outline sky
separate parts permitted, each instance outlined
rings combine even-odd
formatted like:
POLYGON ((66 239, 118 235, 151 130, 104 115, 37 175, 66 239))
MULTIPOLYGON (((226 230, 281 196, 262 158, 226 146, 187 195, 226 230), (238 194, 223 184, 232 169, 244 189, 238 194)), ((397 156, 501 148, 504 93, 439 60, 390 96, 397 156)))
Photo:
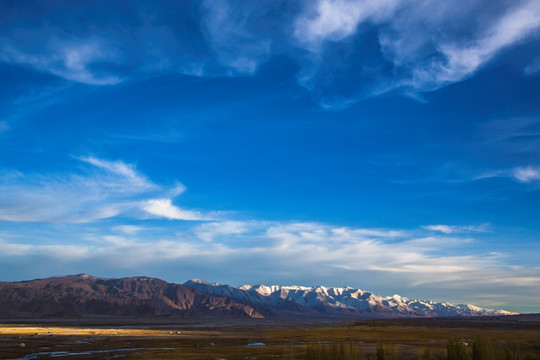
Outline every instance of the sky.
POLYGON ((351 286, 387 296, 391 294, 522 312, 540 312, 540 3, 536 0, 509 1, 353 0, 43 1, 0 0, 0 281, 14 281, 82 273, 104 277, 151 276, 178 283, 197 278, 238 286, 242 284, 351 286))

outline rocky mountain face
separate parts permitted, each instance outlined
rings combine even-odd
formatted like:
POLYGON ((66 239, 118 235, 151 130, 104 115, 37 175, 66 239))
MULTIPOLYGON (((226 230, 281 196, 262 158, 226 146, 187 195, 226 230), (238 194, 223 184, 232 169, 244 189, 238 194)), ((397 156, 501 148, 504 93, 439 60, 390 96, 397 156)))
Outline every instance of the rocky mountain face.
POLYGON ((207 295, 191 287, 169 283, 155 278, 139 277, 116 279, 103 279, 83 274, 79 275, 19 282, 0 282, 0 318, 36 317, 67 318, 100 316, 123 317, 218 317, 263 318, 271 315, 268 311, 239 303, 228 297, 207 295))
POLYGON ((249 303, 256 304, 265 308, 274 308, 283 306, 283 304, 293 302, 299 305, 301 309, 310 309, 321 316, 384 317, 445 317, 468 316, 507 315, 514 314, 501 310, 493 310, 481 308, 470 304, 462 305, 453 305, 446 302, 439 303, 427 300, 413 300, 397 295, 390 297, 381 297, 370 292, 348 287, 341 288, 320 286, 316 287, 286 286, 244 285, 238 288, 193 279, 184 284, 206 293, 218 296, 227 296, 245 304, 249 303))
POLYGON ((485 309, 470 305, 455 305, 419 300, 412 300, 396 295, 389 297, 381 297, 369 292, 347 287, 341 288, 286 286, 245 285, 238 288, 194 279, 182 285, 169 283, 159 279, 146 277, 135 277, 116 279, 103 279, 84 274, 19 282, 0 282, 0 318, 66 318, 89 317, 142 317, 193 318, 218 317, 225 318, 306 317, 342 317, 346 318, 405 317, 432 317, 502 315, 513 314, 508 312, 485 309))
POLYGON ((271 312, 273 316, 314 317, 320 316, 322 314, 315 309, 298 303, 290 299, 280 297, 275 295, 269 296, 255 292, 249 292, 242 289, 233 287, 228 285, 223 285, 215 283, 211 283, 197 279, 191 279, 184 283, 184 285, 194 288, 204 293, 216 296, 226 296, 240 303, 252 305, 265 309, 271 312))

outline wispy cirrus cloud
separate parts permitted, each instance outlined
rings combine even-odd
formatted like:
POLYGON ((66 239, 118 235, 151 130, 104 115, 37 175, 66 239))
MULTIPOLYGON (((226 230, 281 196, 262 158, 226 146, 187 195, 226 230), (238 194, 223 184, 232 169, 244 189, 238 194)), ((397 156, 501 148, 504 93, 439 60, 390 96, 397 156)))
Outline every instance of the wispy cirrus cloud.
MULTIPOLYGON (((249 17, 255 12, 260 5, 256 4, 242 4, 242 6, 234 2, 214 0, 207 0, 202 3, 205 16, 202 19, 202 28, 209 45, 212 49, 219 63, 225 67, 229 75, 253 75, 260 64, 266 61, 271 53, 271 41, 270 37, 264 37, 254 32, 249 27, 249 17)), ((208 68, 206 71, 211 74, 208 68)))
POLYGON ((112 230, 118 232, 124 233, 130 235, 134 235, 144 230, 144 227, 133 225, 119 225, 113 227, 112 230))
POLYGON ((121 193, 115 193, 114 188, 121 186, 121 180, 110 184, 110 178, 70 176, 64 177, 56 175, 49 177, 42 175, 27 175, 20 173, 4 174, 0 182, 1 195, 0 219, 4 221, 41 222, 84 222, 116 216, 130 206, 126 202, 126 188, 121 189, 121 193), (106 195, 106 188, 113 190, 106 195))
POLYGON ((179 183, 171 189, 160 186, 154 183, 136 169, 134 165, 118 161, 109 161, 90 156, 75 158, 86 166, 79 172, 48 174, 25 174, 18 171, 3 172, 0 176, 0 220, 15 222, 88 222, 115 217, 121 214, 136 218, 140 218, 150 214, 157 218, 161 217, 178 220, 201 220, 209 217, 196 211, 182 210, 172 204, 171 198, 183 192, 186 188, 179 183), (169 196, 164 198, 158 196, 169 196))
POLYGON ((199 226, 193 230, 197 238, 207 242, 211 242, 216 239, 230 238, 238 235, 242 235, 250 232, 251 229, 261 226, 258 223, 245 221, 229 220, 230 221, 211 222, 199 225, 199 226))
POLYGON ((310 50, 318 52, 322 51, 321 47, 325 41, 340 41, 356 33, 360 24, 366 21, 371 21, 376 22, 387 21, 399 5, 399 2, 394 0, 374 1, 370 0, 361 2, 348 0, 321 0, 313 3, 312 7, 307 7, 303 14, 298 17, 295 22, 295 30, 294 34, 300 43, 305 44, 310 50))
MULTIPOLYGON (((137 172, 134 165, 128 164, 121 161, 109 161, 92 157, 80 157, 79 159, 105 171, 109 175, 121 178, 125 180, 122 187, 118 187, 117 191, 125 190, 129 192, 137 191, 141 192, 156 189, 157 185, 153 183, 145 176, 137 172), (127 182, 127 186, 125 186, 127 182)), ((107 187, 114 186, 112 182, 107 187)))
POLYGON ((523 183, 529 183, 536 180, 540 180, 540 167, 526 166, 528 167, 520 167, 514 168, 512 172, 512 176, 517 180, 523 183))
POLYGON ((472 39, 463 40, 458 38, 453 40, 440 42, 437 46, 441 56, 423 66, 412 68, 412 78, 403 82, 421 91, 437 89, 442 86, 459 81, 473 74, 477 69, 490 60, 501 50, 517 43, 540 28, 540 6, 537 1, 528 1, 508 10, 491 24, 486 31, 479 30, 472 39))
POLYGON ((465 180, 479 180, 493 178, 509 178, 520 183, 525 184, 530 184, 534 185, 540 178, 540 167, 536 166, 529 165, 527 166, 519 166, 512 168, 508 169, 504 169, 485 171, 473 176, 472 178, 468 178, 465 180))
MULTIPOLYGON (((298 66, 297 81, 310 92, 320 104, 330 108, 342 108, 360 100, 396 90, 414 96, 469 78, 504 51, 534 38, 540 27, 540 6, 533 0, 510 3, 504 1, 443 3, 431 0, 379 1, 325 0, 292 2, 286 1, 260 1, 248 4, 234 0, 207 0, 197 3, 164 4, 156 2, 142 6, 136 2, 121 8, 111 3, 109 16, 101 20, 99 29, 88 19, 81 19, 79 13, 101 11, 91 4, 79 4, 66 7, 51 4, 48 12, 41 17, 25 18, 25 4, 19 4, 17 16, 0 33, 0 61, 24 66, 59 76, 70 81, 93 85, 114 85, 126 79, 159 73, 176 72, 198 77, 233 76, 254 76, 262 65, 284 55, 298 66), (61 21, 72 17, 80 20, 76 25, 71 21, 61 21), (57 16, 61 9, 67 13, 57 16)), ((526 74, 535 74, 534 62, 525 69, 526 74)))
POLYGON ((61 245, 57 244, 51 245, 21 244, 5 243, 0 241, 0 248, 3 257, 12 256, 43 256, 52 259, 67 262, 78 261, 92 255, 92 247, 81 245, 61 245))
POLYGON ((507 153, 520 153, 538 150, 540 146, 537 141, 540 136, 540 119, 533 117, 513 118, 496 119, 483 124, 480 127, 481 137, 486 145, 494 145, 491 150, 496 150, 507 153))
POLYGON ((430 231, 439 232, 446 234, 467 233, 484 233, 490 231, 490 225, 488 224, 477 225, 477 226, 471 225, 467 226, 457 225, 446 225, 441 224, 437 225, 431 225, 421 226, 425 229, 430 231))
POLYGON ((93 85, 113 85, 122 81, 122 77, 117 73, 105 72, 95 69, 96 65, 104 62, 111 63, 119 63, 119 53, 103 39, 89 38, 83 41, 66 39, 60 40, 53 38, 48 40, 42 49, 24 49, 11 44, 9 39, 4 39, 4 46, 0 48, 0 61, 24 65, 62 77, 68 80, 93 85))
POLYGON ((519 44, 528 38, 533 38, 540 27, 540 7, 536 1, 529 1, 507 5, 500 2, 491 3, 493 12, 487 17, 481 3, 453 3, 444 4, 434 1, 415 1, 399 2, 393 1, 365 2, 320 0, 305 8, 304 12, 298 17, 295 35, 301 43, 316 54, 301 70, 301 83, 317 94, 330 106, 349 103, 395 90, 403 91, 414 97, 420 92, 433 91, 450 84, 461 81, 471 76, 505 49, 519 44), (353 88, 345 82, 346 77, 350 81, 357 81, 357 87, 353 88), (333 55, 337 51, 342 55, 338 60, 333 55))

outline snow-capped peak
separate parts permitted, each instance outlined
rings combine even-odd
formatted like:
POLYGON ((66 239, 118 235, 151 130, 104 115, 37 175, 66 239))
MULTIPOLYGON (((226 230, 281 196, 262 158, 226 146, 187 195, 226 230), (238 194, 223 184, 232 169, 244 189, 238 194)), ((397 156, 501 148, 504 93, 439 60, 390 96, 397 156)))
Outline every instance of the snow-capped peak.
POLYGON ((204 280, 196 278, 193 278, 189 280, 184 284, 191 283, 202 284, 210 286, 220 286, 221 284, 214 282, 208 282, 204 280))
POLYGON ((396 294, 392 296, 382 297, 369 292, 347 286, 343 287, 334 287, 318 286, 308 287, 296 285, 289 286, 273 285, 243 285, 238 288, 212 283, 197 279, 192 279, 184 284, 213 295, 227 296, 239 301, 249 302, 267 307, 278 307, 291 302, 310 308, 322 314, 338 314, 342 313, 347 316, 376 316, 380 314, 400 316, 470 316, 493 315, 508 315, 513 313, 502 311, 486 309, 471 305, 459 305, 455 306, 447 302, 438 303, 430 300, 413 300, 396 294))

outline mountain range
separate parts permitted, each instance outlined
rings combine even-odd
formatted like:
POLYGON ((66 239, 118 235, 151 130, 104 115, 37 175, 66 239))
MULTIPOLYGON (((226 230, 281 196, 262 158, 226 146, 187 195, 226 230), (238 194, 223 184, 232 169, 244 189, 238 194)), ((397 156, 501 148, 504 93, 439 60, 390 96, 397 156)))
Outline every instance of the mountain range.
POLYGON ((104 279, 85 274, 17 282, 0 282, 0 318, 66 318, 89 317, 141 317, 186 318, 226 317, 237 318, 303 317, 374 318, 383 317, 440 317, 506 315, 515 314, 502 310, 490 310, 471 305, 453 305, 446 302, 439 303, 427 300, 412 300, 401 296, 381 297, 370 292, 348 287, 324 287, 244 285, 238 288, 230 286, 193 279, 181 284, 169 283, 159 279, 141 276, 116 279, 104 279))
POLYGON ((440 303, 429 300, 413 300, 397 295, 389 297, 381 297, 370 292, 348 287, 324 287, 284 286, 244 285, 238 288, 204 281, 197 279, 192 279, 183 284, 215 296, 225 296, 244 304, 253 304, 264 308, 287 312, 292 309, 291 303, 295 304, 299 310, 306 314, 310 314, 314 312, 319 315, 347 317, 448 317, 505 315, 516 314, 507 311, 487 309, 468 304, 462 305, 453 305, 447 302, 440 303))
POLYGON ((145 277, 135 277, 116 279, 104 279, 84 274, 19 282, 0 282, 0 318, 66 318, 89 317, 179 317, 215 317, 260 318, 271 316, 270 311, 263 309, 255 309, 251 306, 238 303, 229 298, 208 295, 188 286, 168 283, 160 279, 145 277))

